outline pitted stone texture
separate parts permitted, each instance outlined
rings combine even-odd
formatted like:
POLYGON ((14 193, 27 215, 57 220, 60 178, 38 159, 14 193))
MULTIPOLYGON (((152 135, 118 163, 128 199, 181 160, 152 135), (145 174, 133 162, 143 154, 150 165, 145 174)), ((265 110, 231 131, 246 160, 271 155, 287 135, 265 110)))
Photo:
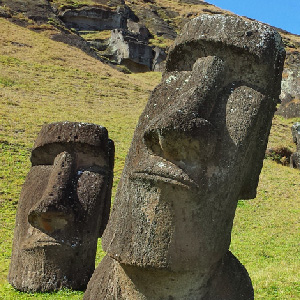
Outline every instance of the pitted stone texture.
POLYGON ((281 104, 278 108, 276 113, 286 118, 295 118, 300 117, 300 51, 292 51, 287 53, 287 57, 285 63, 285 67, 283 72, 283 76, 281 86, 282 92, 280 96, 281 104))
POLYGON ((297 151, 300 151, 300 122, 297 122, 293 124, 291 129, 292 133, 293 142, 297 145, 297 151))
POLYGON ((207 274, 195 271, 189 272, 182 272, 180 277, 172 272, 152 269, 137 269, 128 265, 122 265, 112 258, 107 256, 103 259, 93 275, 89 283, 83 299, 127 300, 132 299, 167 299, 182 300, 180 299, 195 300, 202 299, 197 295, 204 294, 204 299, 219 300, 230 300, 234 299, 245 300, 249 300, 253 299, 253 290, 251 281, 246 270, 229 250, 219 263, 218 268, 207 274), (199 282, 203 282, 203 287, 199 289, 199 282), (153 277, 158 278, 153 285, 153 277), (166 296, 168 289, 170 293, 169 297, 166 296), (195 286, 199 290, 194 293, 195 286), (100 294, 104 298, 98 298, 100 294), (148 298, 144 295, 152 295, 148 298), (189 290, 188 295, 184 294, 189 290), (174 291, 176 291, 176 295, 174 297, 174 291), (97 281, 97 285, 93 284, 97 281))
POLYGON ((293 124, 291 129, 292 133, 293 142, 295 143, 297 147, 297 151, 291 155, 290 161, 290 165, 292 168, 296 168, 300 169, 300 122, 295 122, 297 123, 293 124))
POLYGON ((8 0, 1 0, 0 5, 6 7, 6 8, 10 8, 13 13, 21 13, 23 14, 30 19, 33 20, 38 23, 43 23, 47 22, 50 18, 55 19, 59 22, 59 20, 57 20, 57 17, 53 11, 49 2, 50 1, 44 0, 12 0, 14 1, 8 0))
POLYGON ((89 123, 69 122, 58 122, 44 125, 41 130, 35 142, 34 146, 34 150, 47 144, 60 143, 80 143, 87 144, 93 146, 100 147, 100 148, 107 144, 108 140, 108 134, 106 128, 102 126, 89 123))
POLYGON ((139 120, 127 158, 110 219, 102 240, 103 247, 116 271, 98 268, 88 287, 85 299, 104 299, 108 296, 105 291, 107 279, 114 289, 126 290, 125 285, 133 286, 140 294, 133 299, 203 299, 208 300, 224 298, 233 300, 253 299, 253 292, 247 272, 233 256, 228 254, 233 220, 238 199, 250 199, 255 197, 258 182, 272 120, 280 92, 280 83, 284 57, 284 50, 278 33, 264 25, 239 18, 223 16, 202 16, 188 23, 170 51, 161 83, 155 88, 139 120), (96 298, 98 278, 102 278, 104 285, 96 298), (242 282, 249 282, 244 294, 241 290, 242 282), (154 294, 155 287, 159 287, 161 281, 165 282, 158 293, 154 294), (180 289, 173 285, 173 281, 178 282, 180 289), (225 292, 223 282, 229 283, 225 292), (234 275, 230 281, 232 271, 234 275))
POLYGON ((114 149, 113 143, 108 137, 107 131, 104 127, 92 124, 67 122, 44 125, 36 141, 31 158, 32 166, 27 176, 21 192, 17 213, 12 256, 8 280, 17 289, 23 291, 50 291, 62 288, 84 289, 94 270, 95 257, 98 237, 101 237, 107 223, 109 214, 113 171, 114 149))
POLYGON ((60 14, 60 18, 61 18, 68 28, 75 28, 78 30, 96 30, 100 31, 105 30, 111 30, 117 28, 126 28, 126 23, 127 21, 122 11, 114 10, 107 7, 84 7, 77 9, 69 9, 64 11, 60 14))
POLYGON ((139 33, 135 33, 125 30, 116 29, 112 31, 110 40, 109 45, 109 51, 113 58, 117 63, 126 65, 130 61, 137 64, 143 66, 148 68, 144 70, 149 70, 152 68, 153 54, 153 48, 148 45, 148 36, 146 42, 144 37, 140 38, 141 34, 139 33))
MULTIPOLYGON (((184 69, 194 64, 194 57, 210 56, 210 50, 215 55, 222 53, 225 48, 229 47, 231 51, 240 54, 247 53, 254 56, 259 61, 267 65, 271 62, 275 61, 277 66, 280 66, 284 59, 285 53, 279 33, 269 26, 264 24, 243 19, 235 16, 215 15, 208 15, 204 14, 187 23, 175 41, 169 52, 167 67, 167 72, 176 69, 184 69), (185 50, 189 51, 194 55, 189 57, 182 56, 180 60, 174 57, 179 52, 185 54, 185 50), (194 41, 198 43, 198 47, 193 49, 189 49, 190 43, 194 41), (205 47, 201 47, 201 41, 205 43, 205 47), (189 62, 184 68, 184 62, 187 60, 189 62), (214 48, 206 47, 213 44, 214 48), (279 64, 277 60, 280 60, 279 64)), ((276 95, 278 92, 278 87, 277 86, 276 95)), ((282 75, 278 73, 275 75, 282 75)))

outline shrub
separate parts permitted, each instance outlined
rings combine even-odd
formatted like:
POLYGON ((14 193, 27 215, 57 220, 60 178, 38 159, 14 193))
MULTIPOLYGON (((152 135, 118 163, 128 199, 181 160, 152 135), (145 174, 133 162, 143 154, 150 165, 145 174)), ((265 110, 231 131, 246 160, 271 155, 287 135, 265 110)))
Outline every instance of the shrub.
POLYGON ((279 147, 271 148, 267 149, 265 154, 265 158, 273 160, 280 164, 287 166, 290 162, 290 159, 292 152, 289 148, 282 146, 277 146, 279 147))

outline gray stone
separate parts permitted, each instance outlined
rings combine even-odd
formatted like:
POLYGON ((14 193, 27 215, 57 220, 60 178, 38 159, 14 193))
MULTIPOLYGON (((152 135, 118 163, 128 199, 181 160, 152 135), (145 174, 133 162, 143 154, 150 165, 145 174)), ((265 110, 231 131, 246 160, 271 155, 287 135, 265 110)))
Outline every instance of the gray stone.
POLYGON ((157 71, 162 72, 165 68, 165 61, 167 56, 166 52, 162 49, 158 47, 155 47, 153 50, 155 54, 154 55, 153 61, 152 64, 152 69, 153 71, 157 71))
POLYGON ((297 150, 300 151, 300 122, 297 122, 293 124, 291 129, 292 133, 293 142, 297 145, 297 150))
POLYGON ((110 30, 118 28, 126 28, 126 19, 122 12, 116 11, 109 8, 87 7, 83 7, 78 9, 68 9, 60 13, 60 17, 67 27, 72 28, 79 30, 100 30, 98 31, 106 30, 110 30))
MULTIPOLYGON (((152 5, 148 7, 144 5, 140 5, 138 6, 133 6, 133 7, 138 18, 140 23, 146 26, 153 34, 158 36, 162 36, 167 39, 171 39, 171 40, 175 39, 177 34, 174 28, 167 21, 160 17, 158 12, 161 8, 160 6, 152 5)), ((169 13, 164 9, 162 10, 165 16, 169 13)))
POLYGON ((280 115, 286 118, 293 118, 300 117, 300 54, 298 51, 294 51, 287 56, 286 64, 284 69, 281 87, 282 91, 280 96, 281 104, 278 108, 276 114, 280 115))
POLYGON ((83 289, 85 288, 94 270, 97 239, 101 237, 107 223, 110 209, 110 205, 114 158, 114 144, 108 137, 107 130, 102 126, 85 123, 62 122, 44 125, 36 140, 31 158, 32 166, 27 176, 21 192, 17 213, 12 255, 8 279, 12 286, 21 291, 50 291, 62 288, 83 289))
POLYGON ((290 161, 290 165, 293 169, 294 168, 300 169, 300 122, 297 122, 293 124, 291 129, 292 133, 293 142, 296 144, 297 148, 296 152, 291 155, 290 161))
POLYGON ((108 49, 109 48, 108 52, 112 55, 114 61, 115 61, 119 64, 127 64, 130 68, 130 62, 136 63, 138 65, 146 66, 146 70, 151 70, 152 66, 153 55, 153 51, 152 47, 148 46, 146 41, 140 38, 140 33, 133 33, 127 30, 116 29, 112 31, 110 40, 108 49))
POLYGON ((137 35, 137 39, 146 43, 148 43, 149 39, 153 37, 146 26, 140 24, 136 22, 134 22, 129 19, 127 21, 127 29, 131 32, 137 35))
POLYGON ((290 158, 290 165, 293 169, 294 168, 300 169, 300 152, 296 152, 292 154, 290 158))
POLYGON ((253 299, 253 288, 246 270, 228 250, 230 243, 233 220, 238 200, 254 198, 262 165, 272 120, 280 92, 280 84, 285 52, 279 34, 268 26, 236 17, 203 15, 187 24, 170 49, 161 83, 155 88, 139 120, 127 158, 108 225, 102 239, 102 245, 107 255, 95 272, 88 285, 84 299, 165 299, 208 300, 217 299, 230 300, 253 299))
POLYGON ((28 17, 29 19, 33 20, 38 23, 43 23, 47 22, 49 18, 54 19, 56 19, 56 16, 52 10, 49 1, 45 0, 12 0, 14 1, 8 0, 2 0, 0 4, 1 5, 11 9, 13 13, 21 13, 28 17))

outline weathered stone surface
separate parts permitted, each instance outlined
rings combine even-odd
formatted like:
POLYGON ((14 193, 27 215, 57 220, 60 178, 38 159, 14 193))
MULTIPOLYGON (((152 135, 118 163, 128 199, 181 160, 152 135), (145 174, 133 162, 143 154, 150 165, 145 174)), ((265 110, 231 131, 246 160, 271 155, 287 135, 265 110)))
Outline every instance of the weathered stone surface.
MULTIPOLYGON (((203 279, 203 274, 197 271, 184 273, 179 277, 172 272, 166 270, 157 272, 151 269, 139 269, 126 265, 121 265, 112 258, 107 256, 103 259, 93 275, 93 278, 97 278, 97 284, 94 284, 93 289, 88 288, 83 299, 127 300, 131 299, 185 299, 189 300, 198 299, 229 300, 233 299, 246 300, 254 299, 248 296, 254 293, 251 282, 246 270, 234 256, 228 251, 220 263, 214 274, 209 280, 209 285, 204 287, 198 291, 206 295, 202 298, 191 294, 187 296, 185 291, 194 286, 203 279), (176 296, 166 297, 162 292, 168 289, 176 290, 176 296), (153 282, 153 276, 157 277, 157 281, 153 282), (161 298, 156 297, 160 293, 162 294, 161 298), (149 298, 144 297, 150 294, 149 298), (102 295, 98 299, 97 295, 102 295)), ((205 274, 205 280, 208 280, 210 274, 205 274)))
POLYGON ((67 27, 72 28, 79 30, 93 30, 98 31, 118 29, 127 29, 127 22, 129 21, 138 22, 139 20, 132 10, 126 5, 121 5, 116 8, 112 8, 105 6, 84 6, 80 8, 76 9, 72 8, 61 11, 59 15, 60 17, 67 27))
MULTIPOLYGON (((159 16, 158 10, 161 9, 160 7, 151 5, 150 7, 139 6, 138 8, 131 4, 131 6, 136 9, 134 9, 135 13, 140 21, 139 22, 144 25, 147 26, 152 33, 158 36, 162 36, 165 38, 174 40, 176 36, 176 32, 168 22, 159 16)), ((166 13, 164 9, 164 13, 166 13)))
POLYGON ((286 65, 283 72, 282 85, 281 87, 282 91, 280 96, 281 100, 281 104, 278 108, 276 114, 280 115, 286 118, 291 118, 300 117, 300 54, 298 51, 294 51, 287 56, 287 60, 286 65))
POLYGON ((300 122, 295 122, 297 123, 293 124, 291 129, 292 133, 293 142, 297 145, 297 150, 299 150, 300 152, 300 122))
POLYGON ((36 140, 31 158, 32 166, 23 186, 18 206, 11 262, 8 279, 15 288, 22 291, 49 291, 63 288, 84 289, 94 270, 95 255, 97 246, 97 238, 101 236, 107 224, 110 207, 114 153, 113 143, 108 137, 107 131, 104 127, 92 124, 82 123, 63 122, 44 125, 36 140))
POLYGON ((48 23, 55 24, 57 30, 56 33, 51 34, 51 38, 56 41, 63 42, 70 45, 77 47, 88 54, 94 57, 99 58, 96 53, 92 50, 85 40, 78 35, 73 33, 66 28, 63 23, 58 17, 56 9, 50 5, 49 1, 45 0, 2 0, 0 4, 0 15, 1 15, 16 23, 25 27, 29 25, 34 30, 44 30, 50 25, 48 23), (35 22, 35 27, 30 23, 33 21, 35 22), (26 17, 19 17, 23 15, 26 17))
POLYGON ((152 70, 154 71, 158 71, 162 72, 165 68, 165 62, 167 55, 165 51, 158 47, 155 47, 153 50, 155 54, 154 55, 153 61, 152 64, 152 70))
POLYGON ((138 40, 142 41, 146 43, 148 43, 149 38, 152 38, 152 36, 147 27, 136 22, 134 22, 129 19, 128 21, 127 19, 127 28, 130 32, 138 35, 138 40))
POLYGON ((253 290, 247 271, 228 250, 230 244, 232 224, 238 199, 249 199, 255 197, 258 180, 261 169, 272 119, 280 92, 280 83, 285 53, 278 33, 268 26, 234 17, 203 15, 187 24, 169 52, 162 80, 152 94, 139 120, 127 158, 110 219, 102 239, 102 245, 108 256, 96 270, 88 286, 84 299, 190 299, 226 299, 230 300, 253 299, 253 290))
POLYGON ((297 146, 297 151, 291 155, 290 161, 290 165, 292 168, 296 168, 300 169, 300 122, 295 122, 297 123, 293 124, 292 129, 291 127, 293 141, 297 146))
POLYGON ((120 5, 124 5, 125 4, 125 0, 94 0, 95 3, 100 4, 107 5, 111 7, 116 7, 120 5))
POLYGON ((2 0, 0 4, 0 5, 9 7, 14 13, 22 13, 30 19, 34 20, 34 21, 43 23, 48 21, 49 18, 56 18, 55 14, 52 10, 49 1, 45 0, 12 0, 14 1, 8 0, 2 0))
POLYGON ((147 67, 147 70, 151 70, 152 66, 153 54, 153 48, 147 45, 147 42, 144 42, 143 39, 140 39, 140 33, 133 33, 127 30, 120 30, 116 29, 112 31, 110 40, 109 44, 109 48, 108 52, 112 55, 113 59, 118 63, 121 64, 121 63, 126 65, 126 61, 130 60, 131 61, 136 63, 147 67))
POLYGON ((290 165, 293 169, 294 168, 300 169, 300 152, 296 152, 292 154, 290 160, 290 165))
POLYGON ((109 8, 87 7, 83 7, 79 9, 70 9, 63 11, 60 15, 60 17, 67 27, 72 28, 79 30, 98 30, 100 31, 105 30, 110 30, 118 28, 126 28, 126 23, 127 19, 123 15, 122 11, 114 10, 109 8))

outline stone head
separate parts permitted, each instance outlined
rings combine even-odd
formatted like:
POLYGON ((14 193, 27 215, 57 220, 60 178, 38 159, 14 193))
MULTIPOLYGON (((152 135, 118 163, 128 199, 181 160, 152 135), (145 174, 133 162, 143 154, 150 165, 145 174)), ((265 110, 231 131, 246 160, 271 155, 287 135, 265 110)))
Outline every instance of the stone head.
POLYGON ((103 245, 108 254, 121 263, 140 267, 161 268, 177 271, 198 269, 205 270, 221 259, 229 248, 233 220, 238 199, 254 199, 263 160, 272 118, 279 98, 281 75, 285 53, 279 34, 266 25, 234 17, 202 15, 187 24, 170 49, 161 83, 155 88, 139 120, 118 189, 114 206, 108 226, 103 237, 103 245))
POLYGON ((108 137, 107 131, 104 127, 92 124, 84 123, 61 122, 44 125, 36 140, 31 157, 32 166, 26 178, 21 194, 17 211, 12 258, 9 275, 9 282, 18 289, 28 291, 45 290, 55 290, 63 287, 75 289, 80 289, 85 287, 94 269, 95 257, 98 237, 101 237, 108 220, 110 207, 114 157, 114 144, 108 137))

